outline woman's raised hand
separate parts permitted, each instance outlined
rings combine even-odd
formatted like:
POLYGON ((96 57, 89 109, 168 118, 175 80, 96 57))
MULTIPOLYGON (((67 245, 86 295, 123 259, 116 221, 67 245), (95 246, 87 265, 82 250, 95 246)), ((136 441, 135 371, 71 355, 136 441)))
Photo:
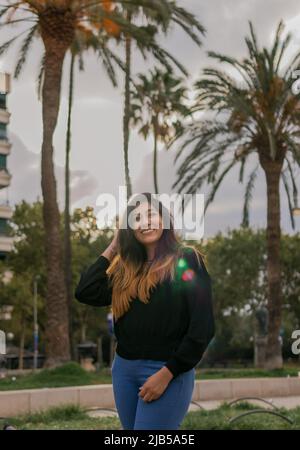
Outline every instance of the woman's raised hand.
POLYGON ((117 228, 115 231, 115 233, 113 239, 109 245, 106 249, 101 255, 105 257, 110 261, 112 261, 113 257, 116 255, 117 251, 117 242, 119 229, 117 228))

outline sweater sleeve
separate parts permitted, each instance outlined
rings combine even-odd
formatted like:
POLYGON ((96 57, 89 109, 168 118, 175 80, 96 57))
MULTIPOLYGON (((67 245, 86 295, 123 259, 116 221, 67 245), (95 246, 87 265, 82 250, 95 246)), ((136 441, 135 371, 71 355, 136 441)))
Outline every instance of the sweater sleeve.
POLYGON ((108 285, 109 280, 105 270, 110 266, 110 261, 102 255, 100 255, 95 262, 91 265, 82 273, 78 284, 75 290, 75 298, 81 303, 93 306, 106 306, 111 305, 112 299, 112 288, 108 285))
POLYGON ((181 282, 184 283, 183 288, 184 293, 183 298, 187 303, 189 314, 189 325, 186 333, 178 348, 165 365, 172 373, 174 377, 195 367, 202 357, 208 345, 214 336, 215 332, 215 325, 212 298, 211 279, 201 257, 200 258, 201 265, 199 265, 197 257, 194 251, 185 254, 181 262, 182 267, 181 282))

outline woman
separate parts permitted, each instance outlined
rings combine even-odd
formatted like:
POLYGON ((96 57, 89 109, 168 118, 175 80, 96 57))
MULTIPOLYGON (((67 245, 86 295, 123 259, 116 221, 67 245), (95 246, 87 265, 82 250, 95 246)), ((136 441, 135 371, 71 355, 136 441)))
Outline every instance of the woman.
POLYGON ((82 274, 74 295, 79 302, 94 306, 111 306, 113 317, 114 332, 117 340, 117 345, 112 366, 112 377, 114 398, 123 429, 132 430, 178 429, 188 409, 193 393, 196 366, 214 335, 214 321, 210 277, 206 269, 201 255, 194 247, 182 245, 175 234, 173 223, 166 208, 149 193, 144 193, 129 202, 122 223, 112 242, 91 266, 82 274))

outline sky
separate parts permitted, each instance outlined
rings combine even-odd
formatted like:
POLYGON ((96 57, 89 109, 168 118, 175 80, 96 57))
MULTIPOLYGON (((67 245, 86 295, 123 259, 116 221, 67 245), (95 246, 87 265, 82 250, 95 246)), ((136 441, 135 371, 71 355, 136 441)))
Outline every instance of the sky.
MULTIPOLYGON (((94 206, 97 213, 96 201, 99 194, 106 193, 117 195, 121 186, 125 185, 124 178, 122 124, 123 104, 123 77, 120 72, 118 89, 112 86, 101 63, 92 52, 85 56, 85 71, 75 73, 75 95, 72 130, 71 175, 71 196, 72 208, 94 206)), ((290 49, 291 56, 300 48, 300 6, 298 0, 183 0, 178 2, 196 15, 207 31, 201 49, 176 26, 166 37, 161 36, 160 43, 185 65, 190 75, 189 84, 201 76, 202 69, 212 64, 206 52, 212 50, 239 58, 246 54, 245 37, 249 31, 249 19, 253 22, 260 44, 269 46, 280 19, 284 20, 286 30, 294 33, 290 49)), ((12 147, 8 162, 8 167, 12 175, 11 185, 8 191, 9 202, 14 205, 24 199, 30 202, 42 197, 40 185, 40 154, 42 135, 41 103, 38 99, 36 83, 39 64, 42 54, 42 43, 36 42, 32 47, 30 56, 20 78, 12 80, 12 91, 8 97, 8 108, 11 114, 9 132, 12 147)), ((219 231, 223 232, 240 226, 243 207, 244 185, 238 184, 238 166, 225 178, 212 204, 206 212, 204 224, 204 237, 211 237, 219 231)), ((129 154, 129 166, 134 192, 153 191, 152 163, 153 142, 151 138, 145 140, 132 129, 129 154)), ((65 58, 62 86, 62 97, 57 127, 54 138, 54 156, 58 199, 61 210, 64 205, 64 173, 65 141, 67 114, 69 55, 65 58)), ((158 182, 160 193, 170 193, 178 167, 174 163, 176 146, 168 151, 161 145, 158 154, 158 182)), ((260 168, 250 208, 250 225, 254 227, 266 227, 266 189, 264 172, 260 168)), ((0 57, 0 70, 12 73, 21 41, 11 51, 0 57)), ((281 185, 281 224, 284 232, 292 233, 285 193, 281 185)), ((151 58, 146 64, 134 49, 133 58, 133 71, 146 73, 155 64, 151 58)), ((4 41, 19 29, 15 28, 10 33, 1 31, 0 42, 4 41)), ((246 176, 257 161, 254 156, 249 163, 246 176)), ((300 217, 296 221, 296 231, 300 231, 300 217)), ((206 195, 209 189, 205 186, 199 193, 206 195)), ((300 183, 300 176, 296 177, 296 184, 300 183)))

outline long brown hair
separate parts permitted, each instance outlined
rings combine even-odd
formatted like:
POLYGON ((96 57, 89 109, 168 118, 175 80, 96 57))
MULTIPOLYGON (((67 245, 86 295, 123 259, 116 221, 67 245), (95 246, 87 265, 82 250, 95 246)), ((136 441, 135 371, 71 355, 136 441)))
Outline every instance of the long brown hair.
POLYGON ((148 303, 151 290, 159 283, 167 279, 174 279, 176 262, 184 246, 180 237, 175 233, 173 220, 167 208, 150 193, 137 194, 128 202, 127 207, 122 220, 123 226, 118 230, 117 247, 117 252, 106 272, 109 278, 109 282, 112 287, 112 305, 111 310, 115 321, 125 314, 130 307, 131 301, 136 298, 145 303, 148 303), (163 226, 163 232, 156 246, 154 259, 150 266, 147 262, 147 255, 146 248, 136 239, 133 229, 129 226, 123 227, 128 221, 130 215, 137 206, 145 201, 145 200, 155 208, 161 217, 163 226), (137 200, 142 197, 142 201, 137 200), (167 228, 164 226, 168 224, 167 228))

